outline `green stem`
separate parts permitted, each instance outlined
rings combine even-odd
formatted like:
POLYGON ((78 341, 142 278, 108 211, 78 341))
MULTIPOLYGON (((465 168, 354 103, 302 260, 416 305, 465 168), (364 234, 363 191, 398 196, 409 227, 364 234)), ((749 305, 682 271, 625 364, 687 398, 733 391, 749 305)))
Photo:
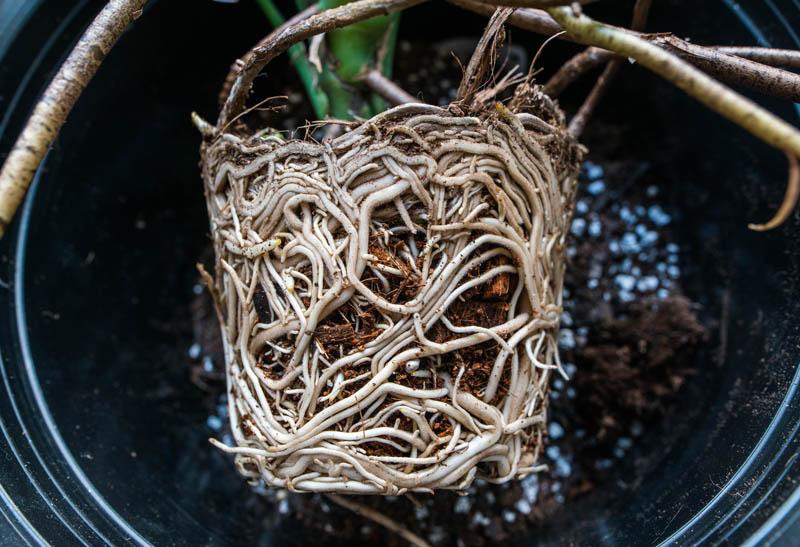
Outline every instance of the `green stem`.
MULTIPOLYGON (((301 42, 290 47, 288 51, 289 58, 303 84, 317 118, 324 119, 330 114, 330 101, 326 95, 319 87, 320 76, 308 59, 306 49, 301 42)), ((272 0, 256 0, 271 24, 276 28, 284 23, 285 19, 272 0)))
MULTIPOLYGON (((379 50, 383 43, 391 21, 388 16, 378 16, 332 31, 327 34, 329 49, 336 60, 337 64, 335 72, 343 82, 356 82, 365 70, 376 65, 379 50)), ((330 9, 347 4, 350 0, 320 0, 320 9, 330 9)))
MULTIPOLYGON (((399 27, 400 11, 389 15, 389 27, 384 37, 384 41, 381 47, 378 61, 380 64, 381 73, 388 78, 391 78, 394 65, 397 38, 399 27)), ((387 102, 377 94, 373 93, 370 98, 370 103, 375 114, 382 112, 388 108, 387 102)))
MULTIPOLYGON (((316 115, 320 118, 331 116, 342 119, 351 119, 354 114, 363 117, 370 117, 385 110, 388 106, 382 98, 364 89, 360 79, 368 70, 378 66, 385 76, 391 76, 394 57, 399 17, 399 12, 388 15, 376 17, 327 33, 328 52, 331 62, 324 65, 320 74, 309 61, 306 48, 302 43, 292 46, 288 51, 289 57, 303 83, 316 115)), ((256 0, 273 26, 279 27, 285 20, 273 0, 256 0)), ((319 0, 320 12, 346 4, 351 0, 319 0)), ((309 4, 309 0, 294 0, 299 10, 305 9, 309 4)))
POLYGON ((327 64, 324 64, 322 73, 320 79, 320 85, 325 91, 329 100, 330 108, 330 113, 333 118, 347 120, 353 117, 351 110, 352 95, 344 86, 340 80, 327 64))
MULTIPOLYGON (((360 80, 366 72, 376 67, 389 77, 392 68, 399 17, 399 13, 376 17, 327 33, 329 52, 335 63, 334 74, 341 83, 363 91, 356 96, 348 99, 348 108, 356 107, 361 116, 371 116, 385 110, 387 106, 383 99, 374 94, 364 91, 360 80)), ((350 0, 320 0, 320 8, 328 9, 347 4, 350 0)), ((335 105, 332 110, 338 110, 335 105)))

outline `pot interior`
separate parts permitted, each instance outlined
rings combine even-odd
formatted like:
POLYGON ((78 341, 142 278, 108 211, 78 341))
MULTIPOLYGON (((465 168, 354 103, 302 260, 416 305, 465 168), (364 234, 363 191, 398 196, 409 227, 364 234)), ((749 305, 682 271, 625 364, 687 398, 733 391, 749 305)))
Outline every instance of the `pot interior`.
MULTIPOLYGON (((0 297, 9 314, 0 339, 20 412, 39 453, 70 500, 83 509, 90 524, 75 525, 76 533, 180 544, 301 544, 322 538, 288 518, 276 527, 226 457, 210 446, 208 394, 191 381, 189 351, 195 340, 197 262, 207 256, 209 232, 198 166, 200 138, 188 119, 192 110, 213 121, 218 90, 230 63, 268 30, 254 3, 196 2, 190 16, 180 2, 153 2, 108 58, 63 129, 12 233, 3 241, 5 278, 12 284, 0 297)), ((754 523, 737 528, 722 518, 758 509, 756 480, 736 499, 723 495, 714 513, 702 511, 722 491, 764 476, 786 452, 797 407, 792 391, 800 344, 797 292, 800 222, 796 213, 783 228, 764 234, 748 231, 746 223, 767 219, 783 197, 786 166, 782 156, 638 67, 626 67, 601 105, 584 138, 594 163, 645 165, 644 180, 658 181, 661 207, 671 216, 670 236, 680 248, 681 282, 709 336, 686 366, 692 370, 662 418, 645 429, 633 452, 616 463, 601 486, 569 503, 519 542, 655 543, 679 531, 686 538, 721 538, 753 531, 754 523), (780 438, 768 435, 770 426, 783 429, 780 438)), ((691 36, 699 43, 753 44, 759 35, 781 41, 786 33, 769 13, 745 20, 724 2, 710 3, 690 18, 675 10, 687 1, 655 6, 651 28, 691 36)), ((9 49, 9 70, 18 70, 33 50, 44 52, 23 85, 34 92, 96 6, 82 3, 69 12, 43 5, 9 49), (35 43, 47 32, 54 38, 48 49, 35 43)), ((405 17, 401 39, 422 43, 478 36, 483 20, 438 2, 416 8, 405 17)), ((259 80, 256 93, 280 92, 283 58, 259 80)), ((556 66, 575 50, 552 43, 541 56, 544 67, 556 66)), ((511 29, 512 43, 531 56, 542 40, 511 29)), ((24 114, 24 101, 9 113, 2 150, 24 114)), ((764 99, 766 106, 796 123, 793 105, 764 99)), ((583 83, 563 99, 572 111, 589 86, 583 83)), ((597 17, 623 22, 623 14, 599 4, 597 17)))

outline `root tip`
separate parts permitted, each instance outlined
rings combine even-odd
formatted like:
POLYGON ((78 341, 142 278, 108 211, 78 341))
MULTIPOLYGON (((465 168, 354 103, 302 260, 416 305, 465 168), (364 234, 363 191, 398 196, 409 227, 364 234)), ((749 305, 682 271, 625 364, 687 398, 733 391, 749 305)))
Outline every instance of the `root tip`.
POLYGON ((749 229, 756 232, 762 232, 770 230, 772 228, 767 224, 761 224, 751 223, 747 225, 749 229))
POLYGON ((197 113, 193 111, 191 114, 191 121, 202 135, 206 137, 213 137, 216 133, 216 128, 202 118, 197 113))

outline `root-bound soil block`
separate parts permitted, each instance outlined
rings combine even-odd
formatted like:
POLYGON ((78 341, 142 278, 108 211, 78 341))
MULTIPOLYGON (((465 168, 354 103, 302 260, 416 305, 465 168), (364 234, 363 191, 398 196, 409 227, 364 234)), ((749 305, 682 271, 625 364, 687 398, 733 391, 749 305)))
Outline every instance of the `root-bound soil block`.
POLYGON ((207 139, 203 147, 203 169, 216 258, 216 278, 212 286, 223 327, 232 429, 237 466, 243 475, 299 491, 393 494, 440 489, 465 490, 476 477, 500 482, 535 471, 544 433, 550 374, 560 368, 556 340, 561 307, 565 239, 572 211, 581 149, 567 133, 561 111, 536 87, 523 82, 505 106, 492 100, 453 104, 448 109, 415 103, 395 108, 324 141, 286 140, 269 128, 252 134, 242 123, 207 139))

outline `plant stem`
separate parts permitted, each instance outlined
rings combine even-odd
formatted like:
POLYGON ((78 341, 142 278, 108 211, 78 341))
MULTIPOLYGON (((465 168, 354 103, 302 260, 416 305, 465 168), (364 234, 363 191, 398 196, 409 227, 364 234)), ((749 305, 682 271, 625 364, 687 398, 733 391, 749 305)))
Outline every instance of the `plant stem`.
POLYGON ((395 105, 414 102, 418 102, 418 100, 396 84, 390 79, 386 77, 379 70, 373 70, 366 74, 362 81, 367 86, 373 90, 374 94, 390 102, 395 105))
MULTIPOLYGON (((398 23, 399 12, 368 19, 328 33, 327 38, 329 54, 332 59, 333 73, 325 77, 326 85, 330 87, 331 108, 334 113, 339 112, 338 117, 351 117, 351 108, 356 108, 361 116, 370 117, 386 109, 386 102, 378 95, 371 93, 357 101, 358 95, 340 93, 344 86, 363 88, 362 78, 370 71, 378 67, 382 70, 385 76, 390 76, 398 23)), ((320 0, 321 9, 337 8, 346 4, 351 0, 320 0)))
POLYGON ((560 6, 566 6, 572 4, 587 4, 592 2, 595 0, 510 0, 479 0, 484 4, 492 6, 505 7, 532 8, 536 8, 540 9, 549 8, 560 6))
POLYGON ((800 154, 800 131, 780 118, 710 77, 697 68, 673 54, 631 32, 597 22, 582 14, 577 14, 570 8, 553 8, 548 11, 571 36, 584 43, 609 50, 634 60, 669 81, 713 110, 737 124, 765 142, 786 153, 790 162, 790 174, 783 203, 780 209, 773 219, 762 225, 750 225, 751 229, 762 231, 774 228, 784 222, 797 203, 800 193, 798 175, 797 158, 800 154))
MULTIPOLYGON (((330 100, 319 87, 320 75, 308 60, 305 44, 297 43, 290 47, 288 51, 288 56, 303 84, 316 117, 322 120, 330 115, 330 100)), ((271 24, 276 28, 284 23, 285 19, 272 0, 256 0, 271 24)))
POLYGON ((576 137, 580 137, 597 105, 609 86, 611 81, 619 70, 622 62, 618 59, 612 59, 607 64, 604 70, 593 87, 589 95, 569 123, 568 129, 576 137))
MULTIPOLYGON (((699 67, 718 79, 734 85, 743 85, 763 93, 800 102, 800 75, 784 70, 770 69, 770 66, 800 67, 800 52, 796 51, 765 48, 737 48, 714 46, 699 46, 666 33, 643 33, 619 27, 606 26, 617 31, 631 34, 669 51, 683 60, 699 67)), ((530 8, 519 8, 512 13, 508 20, 511 25, 551 37, 565 29, 545 10, 530 8)), ((473 12, 489 16, 494 12, 495 6, 477 0, 447 0, 448 2, 473 12)), ((590 45, 573 34, 560 34, 559 39, 590 45)), ((505 0, 496 0, 499 4, 505 0)))
POLYGON ((582 75, 614 57, 613 53, 601 48, 593 47, 589 47, 565 62, 551 78, 545 83, 544 92, 548 95, 554 98, 558 97, 569 85, 582 75))
POLYGON ((336 119, 348 120, 353 118, 351 110, 351 94, 344 86, 333 70, 325 62, 320 78, 320 85, 325 91, 329 100, 330 110, 330 115, 336 119))
POLYGON ((89 83, 106 56, 130 23, 141 15, 145 0, 110 0, 89 26, 50 83, 40 99, 0 170, 0 238, 23 199, 33 177, 48 150, 82 92, 89 83))
MULTIPOLYGON (((609 60, 603 72, 593 87, 589 95, 569 124, 569 129, 577 138, 581 135, 597 105, 610 86, 611 82, 622 65, 622 59, 617 57, 609 60)), ((647 19, 651 5, 651 0, 637 0, 634 7, 631 26, 633 31, 642 31, 646 25, 647 19)))
POLYGON ((318 34, 331 32, 335 29, 344 27, 360 21, 398 11, 421 3, 426 0, 358 0, 340 7, 324 11, 291 25, 278 35, 270 35, 259 42, 245 55, 237 66, 228 95, 217 122, 217 129, 221 128, 245 108, 246 100, 255 78, 266 65, 293 45, 318 34))
MULTIPOLYGON (((329 32, 327 36, 330 52, 334 57, 338 64, 335 69, 336 74, 342 81, 350 83, 355 82, 366 69, 376 64, 379 49, 383 43, 390 26, 391 20, 388 16, 378 16, 329 32)), ((321 0, 320 5, 323 10, 340 7, 346 4, 351 0, 321 0)))
POLYGON ((666 79, 707 106, 778 149, 800 155, 800 131, 780 118, 710 77, 687 62, 630 32, 597 22, 582 14, 575 14, 571 8, 551 8, 549 13, 571 36, 583 43, 600 47, 630 58, 666 79))
POLYGON ((796 50, 780 49, 764 47, 719 46, 713 46, 714 50, 772 66, 790 68, 800 68, 800 51, 796 50))
MULTIPOLYGON (((390 21, 388 29, 384 36, 384 40, 378 52, 378 69, 387 79, 391 77, 393 71, 396 49, 397 38, 401 13, 398 12, 388 15, 390 21)), ((371 105, 375 114, 382 112, 388 107, 385 98, 378 93, 373 93, 371 97, 371 105)))

